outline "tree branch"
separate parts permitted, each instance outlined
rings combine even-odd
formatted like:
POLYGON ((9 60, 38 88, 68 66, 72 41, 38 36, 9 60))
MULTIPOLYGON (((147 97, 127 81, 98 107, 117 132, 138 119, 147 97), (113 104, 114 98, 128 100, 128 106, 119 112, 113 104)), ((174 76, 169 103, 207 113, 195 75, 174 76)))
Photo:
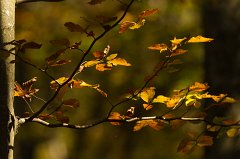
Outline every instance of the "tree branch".
MULTIPOLYGON (((214 126, 228 127, 235 126, 240 126, 240 123, 238 122, 232 124, 228 124, 216 123, 208 121, 205 118, 201 117, 183 117, 169 118, 165 118, 161 116, 147 116, 143 117, 138 117, 118 119, 110 119, 104 118, 98 121, 90 123, 90 124, 77 125, 65 123, 61 123, 53 124, 55 123, 50 123, 39 118, 34 118, 30 121, 28 122, 34 122, 50 128, 55 128, 60 127, 64 128, 77 129, 85 129, 90 128, 97 125, 107 122, 108 122, 129 123, 134 122, 146 120, 161 120, 166 122, 164 123, 169 123, 170 121, 179 120, 190 122, 202 122, 213 125, 214 126)), ((17 121, 19 121, 19 125, 24 124, 30 118, 21 118, 17 121)))
POLYGON ((129 10, 131 5, 133 4, 134 0, 131 0, 124 11, 124 12, 120 18, 111 26, 96 38, 94 39, 87 50, 83 55, 81 59, 69 77, 63 84, 59 85, 59 86, 54 94, 40 109, 29 118, 28 117, 27 121, 31 121, 32 120, 42 113, 48 106, 57 96, 62 87, 64 87, 75 75, 78 71, 85 58, 90 52, 93 47, 97 41, 101 39, 105 35, 119 24, 123 19, 126 15, 128 11, 129 10))

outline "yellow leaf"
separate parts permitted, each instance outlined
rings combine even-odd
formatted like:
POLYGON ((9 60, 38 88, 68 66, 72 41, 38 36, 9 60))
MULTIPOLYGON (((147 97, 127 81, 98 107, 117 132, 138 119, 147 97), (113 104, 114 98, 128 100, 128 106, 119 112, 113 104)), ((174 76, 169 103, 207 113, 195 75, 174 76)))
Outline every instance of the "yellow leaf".
POLYGON ((203 135, 205 136, 200 136, 197 141, 197 145, 200 147, 211 146, 213 143, 213 138, 211 136, 203 135))
POLYGON ((153 103, 165 103, 170 100, 169 99, 169 98, 162 95, 157 96, 155 99, 154 97, 153 103))
POLYGON ((193 37, 188 40, 188 43, 195 43, 206 42, 210 42, 214 40, 215 39, 209 38, 208 38, 198 35, 200 36, 193 37))
POLYGON ((145 88, 141 93, 140 92, 138 96, 144 101, 148 103, 151 101, 155 94, 155 87, 148 87, 150 88, 145 88))
POLYGON ((196 101, 196 99, 190 99, 186 100, 185 104, 187 105, 185 106, 192 106, 196 101))
POLYGON ((235 103, 237 101, 235 99, 230 97, 227 97, 223 99, 224 100, 220 102, 224 103, 235 103))
POLYGON ((98 60, 90 60, 92 61, 87 61, 86 64, 85 62, 83 66, 86 67, 90 67, 94 66, 99 63, 101 62, 98 60))
POLYGON ((180 43, 186 39, 188 38, 185 37, 181 39, 177 39, 175 36, 173 40, 170 40, 173 46, 174 44, 174 46, 177 45, 182 44, 180 43))
POLYGON ((112 54, 110 55, 105 59, 109 61, 112 60, 117 57, 118 54, 112 54))
POLYGON ((115 66, 119 65, 124 66, 130 66, 132 65, 125 60, 126 59, 121 58, 117 58, 113 59, 110 61, 107 62, 115 66))
POLYGON ((234 128, 230 128, 226 133, 228 137, 232 137, 236 136, 239 130, 240 129, 234 128))
POLYGON ((141 28, 145 23, 145 19, 141 19, 141 20, 136 23, 135 22, 132 26, 128 26, 130 27, 128 28, 132 30, 141 28))
POLYGON ((160 52, 167 51, 168 50, 168 46, 166 44, 162 43, 160 44, 154 44, 148 47, 148 49, 153 50, 159 50, 160 52))

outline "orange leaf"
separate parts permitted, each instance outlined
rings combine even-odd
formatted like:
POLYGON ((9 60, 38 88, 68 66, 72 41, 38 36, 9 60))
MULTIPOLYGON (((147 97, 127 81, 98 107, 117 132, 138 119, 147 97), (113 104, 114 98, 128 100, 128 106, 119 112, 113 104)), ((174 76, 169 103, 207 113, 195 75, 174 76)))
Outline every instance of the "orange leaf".
POLYGON ((151 15, 155 14, 160 11, 158 10, 160 9, 152 9, 150 10, 146 10, 140 13, 139 18, 140 19, 144 18, 151 15))
POLYGON ((197 145, 200 147, 211 146, 213 143, 213 137, 209 136, 205 136, 207 135, 203 136, 200 136, 197 141, 197 145))
POLYGON ((52 67, 60 66, 63 65, 67 64, 71 62, 71 60, 58 60, 56 61, 48 61, 48 65, 52 67))
POLYGON ((189 87, 189 91, 198 91, 196 92, 200 91, 203 91, 208 89, 209 87, 207 83, 202 83, 196 82, 191 86, 189 87))
MULTIPOLYGON (((123 119, 121 115, 117 112, 111 112, 111 113, 108 119, 109 119, 112 120, 110 119, 117 120, 122 120, 123 119)), ((119 122, 109 122, 113 125, 121 125, 121 123, 119 122)))
POLYGON ((143 106, 145 110, 149 110, 152 109, 153 105, 149 104, 143 104, 143 106))
POLYGON ((160 44, 154 44, 148 47, 148 49, 153 50, 159 50, 160 52, 167 51, 168 50, 168 46, 166 44, 162 43, 160 44))
POLYGON ((95 58, 100 59, 104 57, 105 56, 104 52, 100 51, 96 51, 92 53, 95 58))
POLYGON ((195 142, 191 140, 187 139, 182 139, 178 146, 177 152, 181 152, 185 154, 190 153, 193 149, 195 145, 195 142))
POLYGON ((142 129, 143 127, 148 126, 149 126, 155 130, 157 130, 157 131, 164 127, 164 123, 160 121, 154 120, 140 120, 142 121, 137 121, 135 127, 134 125, 133 131, 138 131, 142 129))
POLYGON ((105 64, 97 64, 96 66, 96 70, 101 71, 111 70, 112 68, 112 66, 108 66, 105 64))

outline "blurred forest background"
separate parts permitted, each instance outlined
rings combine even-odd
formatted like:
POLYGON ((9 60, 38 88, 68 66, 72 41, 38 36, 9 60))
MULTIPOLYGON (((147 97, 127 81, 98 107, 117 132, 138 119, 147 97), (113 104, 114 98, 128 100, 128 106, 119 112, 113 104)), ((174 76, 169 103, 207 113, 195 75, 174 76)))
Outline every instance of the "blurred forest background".
MULTIPOLYGON (((79 78, 91 84, 100 84, 102 90, 107 91, 110 101, 117 102, 123 94, 132 89, 140 88, 143 84, 146 77, 151 74, 153 69, 159 61, 159 54, 146 48, 152 44, 164 42, 168 42, 175 37, 180 38, 188 35, 192 36, 201 35, 215 39, 214 43, 188 45, 189 52, 180 57, 184 64, 180 65, 177 72, 170 73, 163 70, 154 82, 158 92, 166 95, 170 94, 172 90, 184 88, 196 81, 208 81, 215 92, 228 93, 234 96, 239 95, 239 75, 240 51, 239 47, 240 35, 239 31, 240 25, 240 6, 238 0, 231 0, 224 2, 217 0, 142 0, 135 2, 124 20, 137 20, 137 14, 146 9, 158 8, 161 12, 148 18, 145 25, 139 30, 129 30, 122 34, 118 34, 119 26, 109 33, 95 45, 92 51, 102 50, 110 44, 112 53, 117 53, 131 63, 133 67, 116 67, 111 71, 99 72, 91 68, 82 73, 79 78)), ((74 130, 63 128, 50 129, 36 124, 29 124, 22 126, 17 135, 15 159, 92 159, 96 158, 101 159, 154 159, 158 158, 177 159, 199 159, 204 157, 204 150, 199 148, 189 155, 184 155, 176 152, 178 144, 185 133, 187 128, 200 131, 201 125, 190 124, 178 130, 166 129, 157 131, 147 128, 137 132, 132 131, 132 124, 126 124, 119 126, 112 126, 108 122, 85 130, 74 130)), ((50 40, 68 38, 72 43, 82 41, 81 50, 87 49, 91 39, 78 33, 71 33, 64 26, 64 22, 73 22, 86 26, 91 23, 91 29, 97 34, 103 30, 96 24, 97 16, 119 16, 124 9, 122 4, 115 0, 107 0, 98 5, 91 6, 86 2, 90 0, 65 0, 64 2, 54 3, 47 3, 43 2, 23 4, 16 7, 16 40, 23 39, 43 44, 41 50, 30 50, 23 55, 37 66, 44 66, 45 59, 60 48, 49 43, 50 40)), ((104 116, 110 107, 106 100, 95 91, 87 88, 73 91, 66 96, 79 98, 81 108, 68 112, 72 123, 84 123, 94 121, 104 116)), ((46 100, 53 93, 49 87, 50 80, 45 75, 33 68, 17 62, 16 67, 16 79, 20 84, 36 76, 38 81, 35 87, 40 89, 38 96, 46 100)), ((74 60, 72 64, 55 68, 50 71, 55 77, 68 76, 74 66, 74 60)), ((17 114, 22 115, 25 111, 29 111, 27 106, 21 99, 15 99, 17 114)), ((68 52, 65 56, 71 59, 77 59, 81 58, 81 53, 74 51, 68 52)), ((122 105, 117 110, 124 112, 131 106, 131 102, 122 105)), ((40 105, 38 100, 33 100, 32 108, 37 111, 40 105)), ((151 114, 155 114, 162 109, 160 108, 147 112, 151 114)))

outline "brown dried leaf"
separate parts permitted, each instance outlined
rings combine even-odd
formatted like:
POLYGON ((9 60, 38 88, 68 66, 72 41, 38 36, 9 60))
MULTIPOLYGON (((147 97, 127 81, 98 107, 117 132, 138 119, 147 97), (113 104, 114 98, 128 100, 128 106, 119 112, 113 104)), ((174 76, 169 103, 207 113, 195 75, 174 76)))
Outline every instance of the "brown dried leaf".
POLYGON ((67 22, 63 25, 71 32, 78 32, 83 33, 85 30, 78 24, 76 24, 72 22, 67 22))
POLYGON ((213 137, 205 135, 204 136, 200 136, 197 141, 197 145, 200 147, 210 146, 213 145, 213 137))
MULTIPOLYGON (((113 120, 122 120, 123 119, 121 115, 117 112, 111 112, 111 113, 108 119, 113 120)), ((121 125, 121 122, 109 122, 113 125, 121 125)))
POLYGON ((140 13, 139 18, 140 19, 142 19, 148 16, 155 14, 159 12, 159 9, 153 9, 149 10, 146 10, 140 13))
POLYGON ((190 153, 193 149, 195 145, 195 142, 189 139, 185 139, 187 138, 183 139, 182 139, 178 146, 177 152, 181 152, 185 154, 186 154, 190 153))
POLYGON ((159 50, 161 52, 167 51, 168 50, 168 46, 166 44, 162 43, 160 44, 154 44, 148 47, 148 49, 153 50, 159 50))

